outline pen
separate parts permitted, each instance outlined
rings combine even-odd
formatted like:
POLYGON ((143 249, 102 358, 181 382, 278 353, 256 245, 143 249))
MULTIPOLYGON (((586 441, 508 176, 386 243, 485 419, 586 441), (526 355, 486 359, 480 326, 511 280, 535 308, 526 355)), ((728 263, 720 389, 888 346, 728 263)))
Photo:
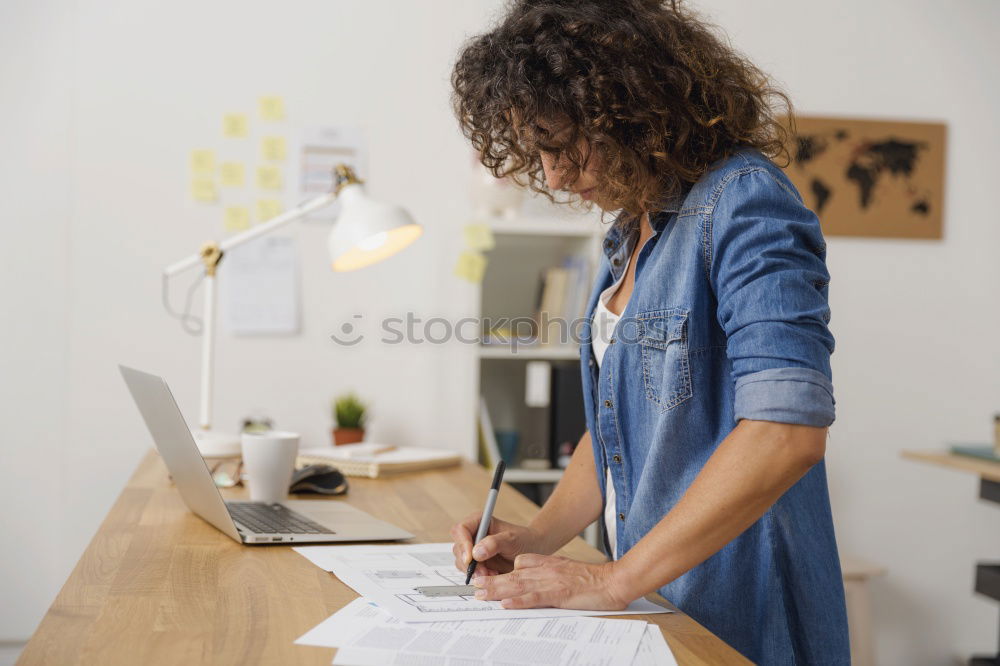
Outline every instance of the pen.
MULTIPOLYGON (((505 469, 505 462, 501 459, 497 465, 489 493, 488 493, 485 506, 475 540, 474 545, 479 543, 487 534, 490 523, 505 469)), ((468 585, 476 568, 477 563, 474 557, 472 557, 468 566, 465 584, 468 585)))

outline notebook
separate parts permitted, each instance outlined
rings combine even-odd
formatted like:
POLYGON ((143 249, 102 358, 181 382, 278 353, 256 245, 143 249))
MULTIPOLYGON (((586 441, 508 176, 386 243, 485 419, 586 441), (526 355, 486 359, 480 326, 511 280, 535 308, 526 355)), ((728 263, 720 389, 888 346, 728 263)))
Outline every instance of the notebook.
POLYGON ((326 464, 334 466, 347 476, 375 478, 395 474, 456 465, 460 463, 462 456, 452 451, 426 448, 402 447, 374 452, 386 448, 368 443, 329 447, 316 447, 300 449, 297 461, 298 466, 313 464, 326 464))

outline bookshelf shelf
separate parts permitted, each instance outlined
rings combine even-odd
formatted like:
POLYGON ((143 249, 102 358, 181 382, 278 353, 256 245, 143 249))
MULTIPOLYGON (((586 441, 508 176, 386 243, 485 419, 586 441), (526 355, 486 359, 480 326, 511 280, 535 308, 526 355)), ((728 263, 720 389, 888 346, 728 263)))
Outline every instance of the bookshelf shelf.
POLYGON ((575 360, 579 358, 579 347, 567 345, 542 347, 543 346, 527 346, 512 348, 506 345, 499 344, 491 346, 485 345, 479 347, 479 358, 484 359, 507 360, 575 360))
POLYGON ((544 469, 538 470, 532 469, 508 468, 504 474, 504 481, 508 483, 556 483, 561 479, 564 470, 560 469, 544 469))
POLYGON ((579 217, 537 216, 523 216, 511 219, 505 218, 494 218, 487 222, 495 234, 516 235, 535 235, 589 239, 600 230, 600 222, 597 216, 588 215, 579 217))

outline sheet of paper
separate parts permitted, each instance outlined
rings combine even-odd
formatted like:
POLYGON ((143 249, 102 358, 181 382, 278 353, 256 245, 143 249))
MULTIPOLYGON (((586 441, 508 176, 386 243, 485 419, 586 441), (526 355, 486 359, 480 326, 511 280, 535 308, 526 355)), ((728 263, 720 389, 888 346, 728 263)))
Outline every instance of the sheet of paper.
MULTIPOLYGON (((311 127, 303 130, 300 142, 300 154, 298 160, 301 166, 299 177, 300 196, 304 201, 330 191, 334 181, 333 170, 337 164, 347 164, 363 181, 367 176, 367 151, 361 130, 356 127, 340 126, 311 127)), ((340 213, 340 204, 337 200, 333 203, 309 215, 307 219, 311 221, 333 221, 340 213)))
POLYGON ((294 242, 291 238, 279 236, 265 236, 229 251, 219 272, 223 299, 222 306, 230 332, 237 335, 286 335, 298 333, 300 326, 300 309, 298 265, 294 242))
POLYGON ((210 176, 214 173, 215 163, 215 155, 213 150, 207 149, 196 149, 191 151, 190 160, 190 169, 193 174, 205 176, 210 176))
POLYGON ((259 115, 263 120, 272 121, 277 121, 284 120, 285 116, 285 107, 283 98, 279 96, 264 96, 259 98, 259 115))
POLYGON ((459 620, 506 619, 661 613, 671 612, 642 598, 623 611, 587 611, 546 608, 526 609, 504 609, 496 601, 480 601, 471 596, 447 597, 427 597, 418 593, 415 587, 464 584, 464 573, 455 569, 451 543, 429 544, 336 546, 307 546, 294 549, 319 567, 331 572, 361 595, 398 618, 410 622, 425 622, 459 620))
POLYGON ((460 663, 464 666, 502 664, 540 664, 584 666, 611 666, 631 663, 644 636, 646 622, 576 617, 562 618, 405 623, 363 598, 354 601, 297 640, 296 644, 315 645, 340 648, 333 664, 378 665, 401 662, 420 663, 431 661, 440 664, 460 663))
POLYGON ((249 132, 249 123, 246 114, 240 113, 229 113, 223 115, 223 136, 230 138, 244 138, 248 136, 249 132))
POLYGON ((209 177, 198 176, 192 179, 190 186, 191 196, 193 200, 204 203, 213 203, 217 201, 218 197, 217 189, 214 180, 209 177))
POLYGON ((250 225, 250 219, 249 210, 244 206, 227 206, 224 210, 224 227, 226 231, 240 231, 248 229, 250 225))
POLYGON ((268 190, 281 190, 283 186, 282 174, 280 168, 273 166, 258 166, 257 171, 257 184, 258 188, 268 190))
POLYGON ((467 247, 474 250, 485 251, 492 250, 495 246, 495 242, 494 235, 490 226, 484 223, 468 224, 464 227, 463 234, 467 247))
POLYGON ((285 160, 287 153, 287 143, 285 138, 281 136, 267 136, 261 139, 261 155, 264 160, 279 162, 285 160))
POLYGON ((225 161, 220 164, 220 181, 223 186, 230 187, 242 187, 245 183, 245 171, 244 166, 241 162, 225 161))
POLYGON ((275 199, 258 199, 256 205, 257 221, 262 222, 269 220, 280 215, 283 211, 282 201, 275 199))
POLYGON ((469 250, 464 250, 459 256, 454 269, 454 274, 459 277, 470 282, 475 283, 481 282, 485 273, 487 262, 486 256, 477 251, 469 250))
POLYGON ((631 666, 677 666, 677 662, 664 637, 659 627, 648 623, 631 666))

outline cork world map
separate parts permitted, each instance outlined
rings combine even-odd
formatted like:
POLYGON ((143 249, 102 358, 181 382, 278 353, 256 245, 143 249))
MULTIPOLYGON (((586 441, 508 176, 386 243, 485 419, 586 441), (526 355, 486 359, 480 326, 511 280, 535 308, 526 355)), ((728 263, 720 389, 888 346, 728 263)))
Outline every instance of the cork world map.
POLYGON ((806 203, 819 217, 825 234, 879 237, 940 238, 942 233, 945 125, 935 124, 797 116, 789 147, 791 162, 785 169, 806 203))

